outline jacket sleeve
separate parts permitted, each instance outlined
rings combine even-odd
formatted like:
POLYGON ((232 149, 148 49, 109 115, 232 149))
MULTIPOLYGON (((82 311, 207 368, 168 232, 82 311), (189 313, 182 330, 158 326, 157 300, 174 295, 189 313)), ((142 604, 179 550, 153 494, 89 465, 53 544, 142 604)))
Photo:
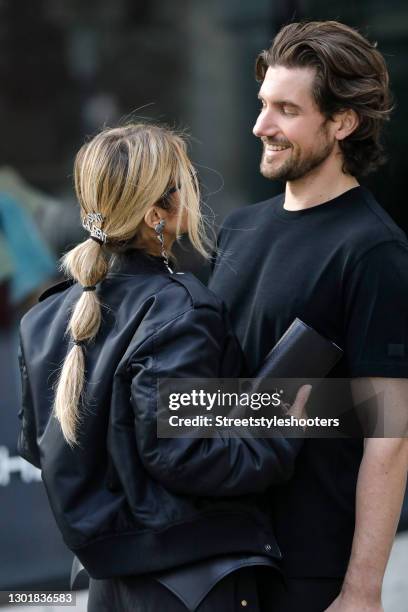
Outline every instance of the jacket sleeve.
POLYGON ((139 454, 146 470, 167 488, 175 493, 203 496, 238 496, 264 491, 271 485, 285 481, 292 475, 296 456, 302 441, 297 439, 274 438, 262 439, 230 437, 198 438, 158 438, 156 417, 158 378, 215 378, 226 375, 220 372, 226 349, 225 345, 226 333, 224 322, 219 312, 207 306, 189 310, 165 325, 143 343, 135 352, 129 362, 132 374, 131 398, 135 419, 135 432, 139 454))
POLYGON ((21 427, 17 443, 17 450, 20 456, 35 466, 41 468, 39 452, 36 440, 36 428, 34 412, 33 408, 26 365, 22 348, 21 339, 20 341, 18 355, 21 379, 22 387, 22 404, 18 416, 21 421, 21 427))

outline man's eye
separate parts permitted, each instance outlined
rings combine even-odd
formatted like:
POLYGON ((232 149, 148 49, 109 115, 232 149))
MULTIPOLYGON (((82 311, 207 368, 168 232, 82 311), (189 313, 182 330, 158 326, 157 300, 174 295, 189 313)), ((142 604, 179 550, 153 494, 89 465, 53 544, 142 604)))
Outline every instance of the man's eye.
POLYGON ((287 109, 287 107, 282 107, 281 110, 282 114, 289 116, 294 116, 298 113, 296 113, 287 109))

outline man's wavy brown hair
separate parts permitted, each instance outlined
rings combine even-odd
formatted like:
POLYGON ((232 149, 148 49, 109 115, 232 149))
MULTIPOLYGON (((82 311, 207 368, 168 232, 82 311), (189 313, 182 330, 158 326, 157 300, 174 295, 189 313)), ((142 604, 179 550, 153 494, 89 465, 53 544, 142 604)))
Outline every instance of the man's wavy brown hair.
POLYGON ((381 53, 376 49, 376 43, 372 43, 354 29, 336 21, 312 21, 288 24, 280 30, 269 49, 261 52, 257 57, 255 69, 257 81, 262 82, 269 66, 300 67, 314 68, 316 73, 312 92, 316 103, 322 114, 329 120, 335 113, 347 109, 353 109, 357 114, 360 124, 348 137, 339 142, 344 159, 343 171, 354 176, 363 176, 375 170, 386 161, 381 140, 381 133, 384 122, 389 119, 392 108, 391 95, 389 89, 389 77, 385 61, 381 53))

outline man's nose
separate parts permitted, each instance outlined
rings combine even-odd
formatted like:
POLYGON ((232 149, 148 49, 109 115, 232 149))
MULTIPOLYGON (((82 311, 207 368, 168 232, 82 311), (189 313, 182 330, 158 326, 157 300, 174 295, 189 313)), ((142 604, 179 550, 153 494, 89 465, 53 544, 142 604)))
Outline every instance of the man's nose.
POLYGON ((277 134, 279 130, 274 121, 270 113, 263 112, 259 115, 255 124, 252 131, 255 136, 259 138, 266 136, 273 136, 277 134))

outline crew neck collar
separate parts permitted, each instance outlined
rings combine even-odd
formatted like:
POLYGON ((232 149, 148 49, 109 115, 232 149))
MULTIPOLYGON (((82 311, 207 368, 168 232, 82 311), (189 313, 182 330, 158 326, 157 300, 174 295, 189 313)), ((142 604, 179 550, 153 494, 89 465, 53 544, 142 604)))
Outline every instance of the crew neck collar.
POLYGON ((362 185, 358 185, 325 202, 299 210, 288 210, 284 208, 285 196, 284 191, 280 196, 275 209, 275 213, 280 217, 289 220, 294 220, 304 216, 312 216, 316 214, 325 213, 332 210, 338 206, 342 206, 347 202, 352 201, 363 189, 362 185))

